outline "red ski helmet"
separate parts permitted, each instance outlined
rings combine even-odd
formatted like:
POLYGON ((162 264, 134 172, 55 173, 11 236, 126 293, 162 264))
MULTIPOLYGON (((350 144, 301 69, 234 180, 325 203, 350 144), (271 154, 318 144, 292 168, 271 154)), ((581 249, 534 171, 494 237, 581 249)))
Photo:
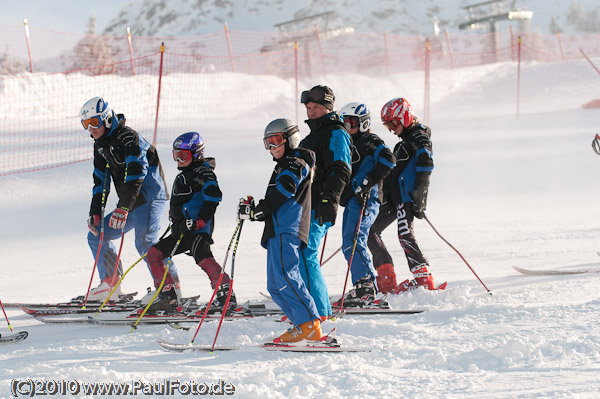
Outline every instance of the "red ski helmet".
POLYGON ((384 124, 389 123, 394 120, 398 121, 402 126, 406 128, 410 126, 414 119, 414 113, 411 106, 406 99, 402 98, 396 98, 387 102, 383 107, 381 111, 381 119, 384 124))

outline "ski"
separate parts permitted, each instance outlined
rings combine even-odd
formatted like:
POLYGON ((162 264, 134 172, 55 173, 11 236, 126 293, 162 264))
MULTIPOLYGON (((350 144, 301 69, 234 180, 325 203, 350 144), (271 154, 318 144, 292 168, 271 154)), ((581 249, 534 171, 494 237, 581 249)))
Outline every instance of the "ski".
POLYGON ((241 349, 238 347, 218 346, 214 347, 207 345, 199 345, 190 343, 188 344, 182 344, 172 343, 161 339, 156 342, 162 347, 170 351, 180 352, 191 351, 211 352, 216 351, 228 351, 241 349))
POLYGON ((536 275, 540 276, 551 275, 574 275, 590 273, 600 273, 600 269, 596 270, 587 269, 571 270, 566 270, 546 269, 538 270, 526 269, 515 266, 512 267, 519 272, 526 275, 536 275))
POLYGON ((260 348, 270 351, 308 352, 361 352, 370 351, 372 348, 364 347, 348 347, 342 346, 334 336, 336 328, 333 328, 328 334, 323 336, 320 340, 316 341, 303 340, 298 342, 278 342, 279 338, 273 339, 264 343, 260 348))
MULTIPOLYGON (((66 302, 50 304, 46 303, 30 304, 20 303, 22 304, 17 304, 24 312, 31 315, 42 314, 62 314, 88 312, 95 312, 102 305, 102 301, 88 301, 83 309, 84 299, 83 295, 66 302)), ((137 292, 120 295, 117 301, 109 301, 104 307, 133 307, 136 303, 139 308, 140 301, 132 299, 137 295, 137 292)))
POLYGON ((25 340, 28 336, 28 332, 26 331, 21 331, 21 332, 5 335, 0 334, 0 344, 9 343, 14 343, 19 342, 25 340))

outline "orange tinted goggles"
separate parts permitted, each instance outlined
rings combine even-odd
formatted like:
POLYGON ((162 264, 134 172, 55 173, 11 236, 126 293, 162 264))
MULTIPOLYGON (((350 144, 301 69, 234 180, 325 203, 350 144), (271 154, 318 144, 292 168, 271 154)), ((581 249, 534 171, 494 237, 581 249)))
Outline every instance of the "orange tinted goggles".
POLYGON ((264 141, 265 149, 268 150, 273 147, 274 148, 276 148, 284 144, 285 140, 283 133, 279 134, 273 135, 267 137, 262 141, 264 141))
POLYGON ((89 130, 89 127, 98 128, 101 126, 102 122, 99 116, 97 116, 84 120, 82 120, 82 124, 84 128, 84 129, 89 130))

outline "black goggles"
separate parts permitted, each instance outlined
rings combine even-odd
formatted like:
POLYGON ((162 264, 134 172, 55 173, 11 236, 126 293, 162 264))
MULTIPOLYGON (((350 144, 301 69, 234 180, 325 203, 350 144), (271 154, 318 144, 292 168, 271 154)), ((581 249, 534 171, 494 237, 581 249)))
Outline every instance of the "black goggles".
POLYGON ((324 92, 321 90, 314 88, 308 91, 303 91, 301 95, 301 104, 305 104, 309 102, 314 102, 320 104, 327 102, 333 103, 334 99, 332 95, 324 92))

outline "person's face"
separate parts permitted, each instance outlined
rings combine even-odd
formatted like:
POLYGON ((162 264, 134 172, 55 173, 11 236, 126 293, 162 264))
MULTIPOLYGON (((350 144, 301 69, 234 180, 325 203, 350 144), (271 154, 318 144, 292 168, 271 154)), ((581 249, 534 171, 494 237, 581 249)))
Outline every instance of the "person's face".
POLYGON ((283 144, 277 147, 270 147, 269 152, 270 150, 271 155, 276 159, 280 159, 284 156, 285 152, 285 144, 283 144))
POLYGON ((93 138, 93 139, 97 140, 103 136, 106 128, 103 122, 98 128, 95 128, 91 126, 90 125, 88 130, 93 138))
POLYGON ((384 123, 384 126, 390 131, 397 136, 399 136, 403 131, 403 127, 401 123, 400 123, 398 119, 394 119, 387 123, 384 123))
POLYGON ((192 154, 190 150, 173 150, 173 157, 174 159, 177 163, 178 167, 183 168, 188 166, 192 163, 193 159, 193 158, 192 154))
POLYGON ((345 116, 344 117, 344 122, 348 124, 350 127, 349 131, 348 131, 350 135, 354 135, 358 133, 359 131, 359 118, 355 116, 347 115, 345 116))
POLYGON ((308 119, 317 119, 329 113, 330 111, 324 106, 320 104, 312 102, 309 102, 305 104, 308 119))

